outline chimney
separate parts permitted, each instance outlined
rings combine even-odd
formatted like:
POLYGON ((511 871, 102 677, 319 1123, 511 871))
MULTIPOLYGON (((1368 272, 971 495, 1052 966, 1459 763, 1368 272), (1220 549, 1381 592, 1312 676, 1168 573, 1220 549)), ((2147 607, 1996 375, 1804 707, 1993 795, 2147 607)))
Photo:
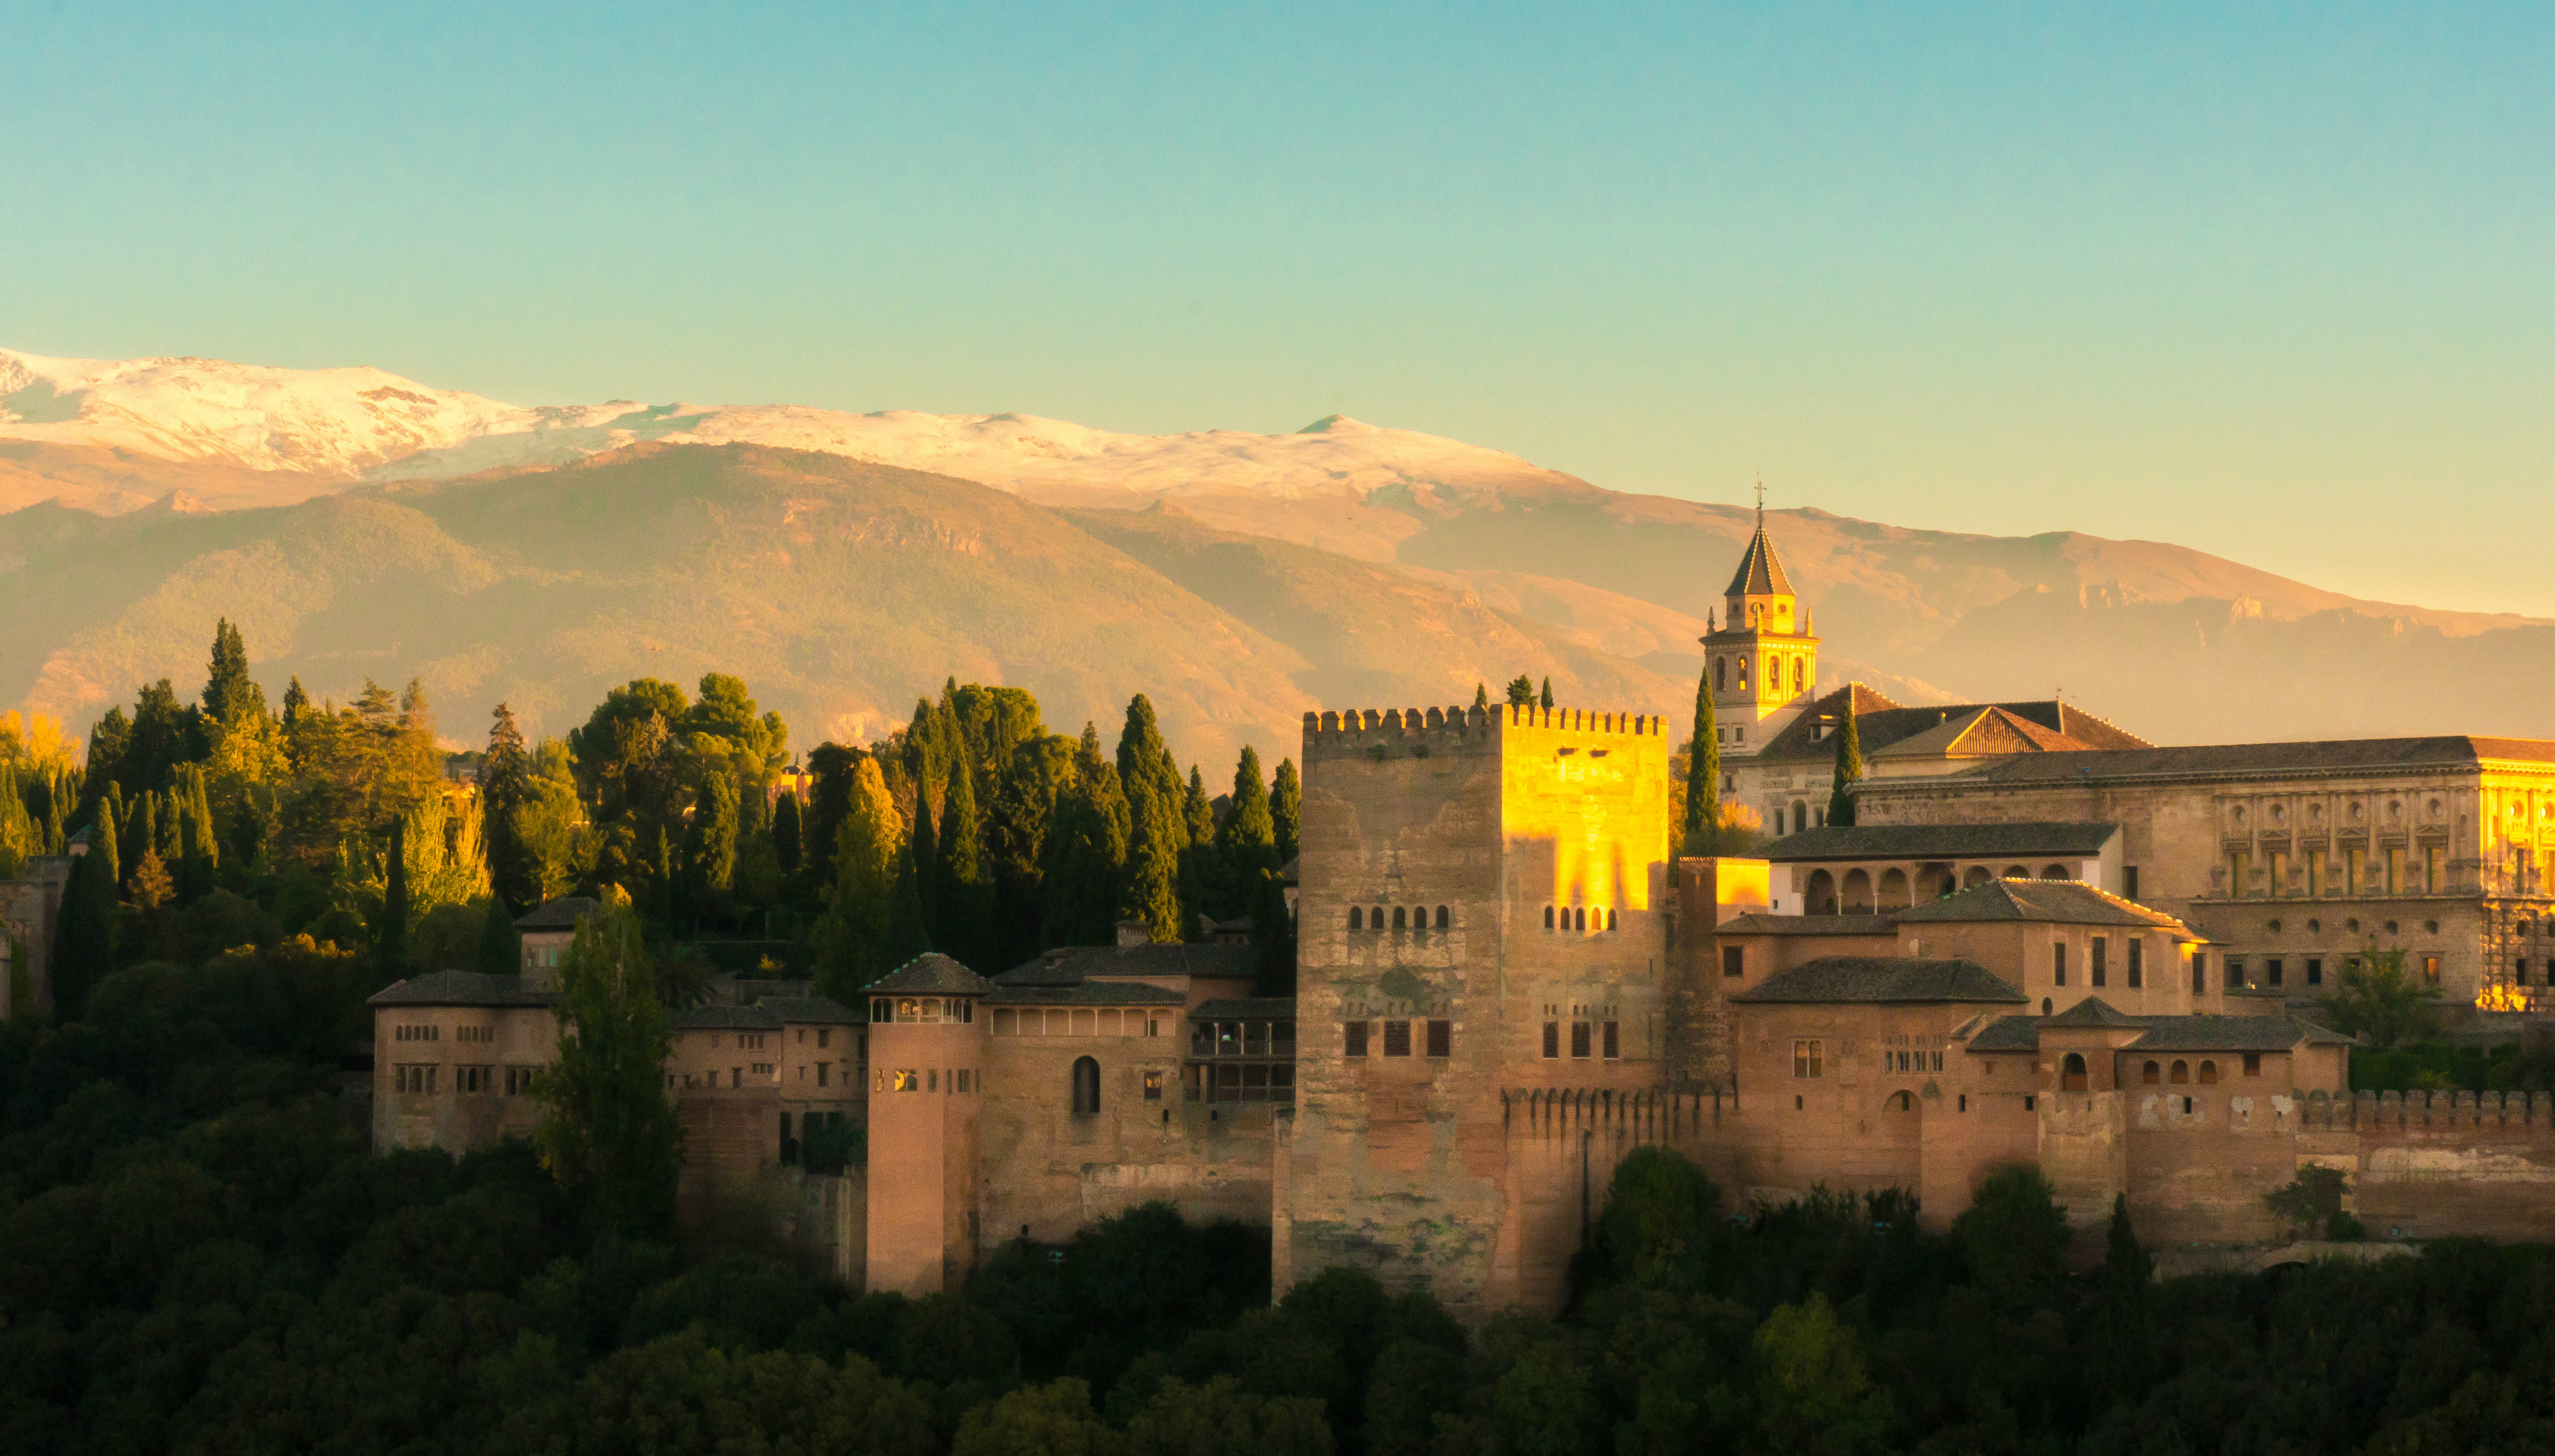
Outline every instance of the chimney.
POLYGON ((1124 947, 1143 945, 1151 942, 1150 922, 1140 919, 1124 919, 1117 921, 1117 946, 1124 947))

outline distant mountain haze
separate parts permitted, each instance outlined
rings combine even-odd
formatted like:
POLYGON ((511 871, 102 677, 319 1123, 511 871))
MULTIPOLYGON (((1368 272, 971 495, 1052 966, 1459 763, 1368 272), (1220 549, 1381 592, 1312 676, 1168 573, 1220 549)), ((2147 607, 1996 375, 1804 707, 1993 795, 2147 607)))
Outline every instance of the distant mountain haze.
MULTIPOLYGON (((367 369, 293 371, 191 359, 62 360, 0 353, 0 698, 83 727, 146 678, 198 679, 215 616, 241 622, 272 696, 297 671, 314 694, 348 697, 366 677, 425 680, 447 736, 468 741, 503 697, 538 731, 560 732, 620 680, 733 670, 792 723, 794 746, 883 734, 946 676, 1030 686, 1059 732, 1112 722, 1135 690, 1151 693, 1182 758, 1225 763, 1243 741, 1283 755, 1306 707, 1454 705, 1524 670, 1574 705, 1685 717, 1704 631, 1753 521, 1746 508, 1616 493, 1495 450, 1333 417, 1294 434, 1125 435, 1033 417, 632 404, 524 409, 367 369)), ((1909 705, 2052 692, 2157 742, 2337 737, 2429 730, 2555 736, 2555 623, 2352 599, 2180 546, 2062 534, 2005 539, 1885 526, 1803 509, 1768 512, 1769 526, 1820 636, 1823 679, 1859 679, 1909 705)))

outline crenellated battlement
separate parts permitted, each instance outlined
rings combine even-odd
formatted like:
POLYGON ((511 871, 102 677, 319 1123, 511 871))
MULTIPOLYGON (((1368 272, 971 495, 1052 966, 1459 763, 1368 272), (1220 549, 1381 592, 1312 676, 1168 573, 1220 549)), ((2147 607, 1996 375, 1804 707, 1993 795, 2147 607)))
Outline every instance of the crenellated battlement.
POLYGON ((1399 740, 1444 740, 1451 744, 1480 745, 1491 730, 1542 730, 1598 737, 1663 737, 1664 721, 1660 716, 1571 708, 1501 704, 1486 708, 1463 705, 1444 707, 1308 711, 1302 715, 1305 751, 1363 749, 1399 740))
POLYGON ((2555 1139, 2555 1094, 2544 1092, 2414 1091, 2362 1091, 2342 1096, 2315 1091, 2302 1098, 2301 1129, 2308 1132, 2355 1132, 2368 1137, 2395 1134, 2481 1135, 2555 1139))

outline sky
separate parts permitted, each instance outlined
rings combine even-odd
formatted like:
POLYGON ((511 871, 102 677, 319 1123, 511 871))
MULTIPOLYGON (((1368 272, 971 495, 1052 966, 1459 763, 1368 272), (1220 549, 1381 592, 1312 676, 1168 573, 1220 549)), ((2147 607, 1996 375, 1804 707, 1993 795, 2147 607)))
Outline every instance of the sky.
POLYGON ((62 356, 193 355, 302 367, 360 363, 525 405, 611 399, 1038 414, 1118 430, 1291 429, 1332 412, 1496 446, 1619 490, 1742 502, 1761 473, 1770 502, 1936 530, 2169 540, 2366 598, 2555 617, 2555 8, 2536 6, 261 6, 0 3, 0 346, 62 356))

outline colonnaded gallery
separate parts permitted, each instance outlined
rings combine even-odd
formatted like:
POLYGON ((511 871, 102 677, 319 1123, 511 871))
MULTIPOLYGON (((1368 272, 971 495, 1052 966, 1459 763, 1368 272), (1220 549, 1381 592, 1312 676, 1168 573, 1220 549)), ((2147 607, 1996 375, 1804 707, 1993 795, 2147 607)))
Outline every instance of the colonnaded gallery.
MULTIPOLYGON (((724 1003, 679 1014, 666 1083, 687 1129, 684 1204, 786 1196, 847 1278, 911 1292, 951 1285, 1009 1237, 1055 1238, 1149 1199, 1272 1228, 1278 1287, 1342 1263, 1430 1289, 1474 1319, 1512 1304, 1553 1308, 1616 1160, 1639 1145, 1673 1146, 1707 1169, 1738 1207, 1827 1189, 1909 1188, 1939 1228, 1996 1166, 2036 1160, 2080 1224, 2103 1221, 2121 1192, 2148 1241, 2243 1246, 2274 1233, 2261 1197, 2313 1162, 2347 1170, 2364 1224, 2404 1235, 2555 1236, 2555 1108, 2544 1094, 2354 1094, 2345 1038, 2317 1024, 2314 1005, 2350 957, 2392 950, 2465 1017, 2513 1029, 2555 992, 2555 743, 2465 736, 2163 749, 2056 700, 1905 708, 1857 683, 1822 691, 1811 625, 1761 523, 1705 641, 1728 799, 1753 807, 1779 833, 1755 859, 1670 857, 1670 751, 1685 726, 1642 714, 1509 705, 1305 714, 1296 997, 1256 997, 1252 946, 1133 944, 1055 950, 993 975, 927 954, 839 1006, 794 983, 739 983, 724 1003), (1867 764, 1851 827, 1825 823, 1837 733, 1851 712, 1867 764), (804 1152, 850 1128, 867 1129, 866 1168, 810 1178, 804 1152)), ((580 908, 563 902, 527 916, 524 976, 439 972, 377 996, 376 1146, 475 1147, 531 1127, 526 1087, 557 1039, 548 975, 580 908)))

